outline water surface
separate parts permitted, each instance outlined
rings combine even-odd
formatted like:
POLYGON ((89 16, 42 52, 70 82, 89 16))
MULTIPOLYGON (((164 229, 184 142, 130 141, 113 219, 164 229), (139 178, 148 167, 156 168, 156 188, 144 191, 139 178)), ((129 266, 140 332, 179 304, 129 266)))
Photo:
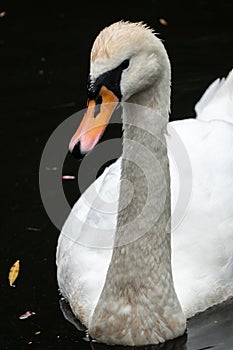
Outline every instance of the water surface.
MULTIPOLYGON (((46 142, 53 130, 67 117, 86 106, 86 86, 89 64, 89 55, 92 43, 99 30, 116 20, 124 19, 135 20, 143 20, 156 29, 162 39, 168 51, 172 66, 172 109, 171 120, 194 116, 193 107, 209 83, 218 77, 227 74, 233 65, 233 2, 228 0, 224 1, 200 1, 190 4, 180 1, 168 1, 146 0, 140 6, 129 0, 127 9, 123 4, 102 2, 88 3, 86 8, 81 9, 79 2, 36 4, 23 1, 11 1, 1 2, 0 12, 6 11, 0 19, 0 97, 1 115, 2 203, 0 272, 1 294, 1 328, 0 349, 22 349, 32 347, 36 349, 85 349, 110 348, 103 345, 84 340, 85 333, 77 331, 76 327, 66 320, 60 308, 56 277, 55 254, 59 231, 48 218, 41 201, 38 183, 38 171, 42 152, 46 142), (14 288, 9 286, 7 277, 10 267, 19 258, 21 263, 21 269, 14 288), (20 320, 19 316, 28 310, 34 311, 36 315, 25 320, 20 320), (167 26, 161 25, 158 18, 164 18, 169 22, 167 26)), ((188 324, 187 335, 177 340, 160 346, 160 349, 213 349, 224 350, 233 349, 233 303, 229 302, 194 318, 188 324)), ((66 181, 63 187, 71 204, 78 200, 79 191, 74 181, 66 181)), ((64 167, 64 173, 71 174, 77 172, 77 162, 68 155, 64 167)))

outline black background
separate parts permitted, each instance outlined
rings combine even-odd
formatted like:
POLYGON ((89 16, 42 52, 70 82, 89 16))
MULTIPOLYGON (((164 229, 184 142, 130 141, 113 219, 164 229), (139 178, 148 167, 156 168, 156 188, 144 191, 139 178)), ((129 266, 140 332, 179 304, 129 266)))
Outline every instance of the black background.
MULTIPOLYGON (((142 21, 153 27, 163 41, 170 57, 172 68, 172 97, 171 120, 194 116, 194 106, 208 85, 217 78, 226 75, 233 66, 233 0, 217 1, 179 1, 145 0, 138 5, 134 1, 116 2, 99 1, 82 3, 78 1, 54 2, 32 2, 10 0, 0 2, 0 12, 5 10, 5 16, 0 17, 0 104, 1 126, 1 195, 2 203, 0 273, 1 297, 1 331, 0 348, 72 349, 90 348, 90 344, 81 340, 83 335, 78 333, 74 327, 65 320, 60 310, 56 279, 55 253, 57 239, 59 232, 49 219, 43 207, 40 196, 38 178, 40 159, 46 142, 53 131, 61 122, 72 114, 86 106, 86 88, 89 65, 89 56, 92 44, 96 36, 102 28, 117 20, 142 21), (11 266, 19 258, 21 263, 21 270, 15 288, 9 286, 8 273, 11 266), (25 320, 19 320, 19 316, 27 310, 36 312, 35 316, 25 320), (167 27, 161 24, 158 18, 164 18, 168 23, 167 27), (27 229, 31 227, 40 231, 27 229)), ((72 200, 76 199, 77 194, 71 182, 64 185, 72 200)), ((75 160, 68 159, 67 171, 73 169, 75 160)), ((222 342, 220 331, 218 341, 222 342)))

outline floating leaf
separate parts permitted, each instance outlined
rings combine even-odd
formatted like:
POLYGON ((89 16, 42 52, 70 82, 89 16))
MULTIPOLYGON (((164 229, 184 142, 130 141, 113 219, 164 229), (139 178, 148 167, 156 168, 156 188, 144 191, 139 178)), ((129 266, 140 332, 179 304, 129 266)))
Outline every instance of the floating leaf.
POLYGON ((25 313, 20 316, 19 315, 19 319, 27 319, 27 318, 32 316, 36 314, 35 312, 31 311, 26 311, 25 313))
POLYGON ((161 25, 167 26, 168 24, 168 23, 164 18, 160 18, 159 20, 160 24, 163 24, 161 25))
POLYGON ((27 227, 25 228, 29 231, 35 231, 37 232, 42 231, 38 228, 34 227, 27 227))
POLYGON ((10 269, 10 271, 8 277, 10 286, 15 287, 14 284, 13 284, 18 276, 20 268, 20 262, 18 259, 12 266, 10 269))
POLYGON ((37 335, 41 334, 41 331, 37 331, 36 333, 35 331, 35 335, 37 335))
POLYGON ((71 175, 64 175, 63 174, 62 179, 69 180, 75 179, 75 176, 71 175))
POLYGON ((51 167, 53 168, 49 167, 45 167, 46 170, 50 171, 50 170, 55 171, 59 168, 56 167, 51 167))

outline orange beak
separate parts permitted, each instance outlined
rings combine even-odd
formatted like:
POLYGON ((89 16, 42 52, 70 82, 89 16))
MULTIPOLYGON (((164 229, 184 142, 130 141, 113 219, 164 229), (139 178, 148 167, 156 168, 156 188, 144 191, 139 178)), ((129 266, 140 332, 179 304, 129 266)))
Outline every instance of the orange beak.
POLYGON ((69 146, 70 151, 72 152, 75 146, 79 143, 80 151, 81 154, 84 154, 88 152, 93 149, 100 139, 104 132, 114 111, 119 100, 113 92, 108 89, 104 86, 102 86, 99 92, 99 95, 102 99, 99 110, 99 114, 95 115, 97 106, 96 101, 93 99, 88 101, 87 110, 77 130, 71 140, 69 146))

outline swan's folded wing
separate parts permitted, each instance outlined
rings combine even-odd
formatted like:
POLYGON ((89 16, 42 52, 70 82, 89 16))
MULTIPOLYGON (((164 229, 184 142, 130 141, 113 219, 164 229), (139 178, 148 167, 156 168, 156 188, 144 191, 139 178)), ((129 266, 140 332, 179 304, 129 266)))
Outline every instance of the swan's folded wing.
POLYGON ((219 79, 219 78, 214 81, 206 90, 200 99, 195 106, 196 118, 203 120, 208 120, 206 121, 217 119, 224 120, 233 123, 233 68, 226 78, 219 79))
POLYGON ((73 207, 61 231, 58 241, 56 256, 57 272, 57 276, 60 293, 68 300, 73 312, 84 325, 87 326, 89 317, 93 312, 104 284, 106 274, 111 258, 115 231, 118 203, 120 172, 120 168, 121 160, 119 159, 105 170, 85 191, 73 207))
POLYGON ((74 242, 85 246, 101 248, 108 248, 113 246, 113 243, 115 231, 118 205, 120 175, 120 165, 121 160, 120 158, 114 163, 105 169, 105 171, 88 187, 75 204, 72 209, 62 229, 61 235, 66 236, 71 241, 70 244, 75 243, 74 242))
MULTIPOLYGON (((191 317, 196 313, 204 310, 208 307, 221 302, 233 294, 233 184, 232 180, 233 172, 233 124, 218 120, 208 122, 190 118, 186 120, 175 121, 171 123, 182 141, 190 160, 192 172, 190 199, 181 221, 172 231, 172 252, 173 274, 176 290, 186 316, 191 317)), ((171 163, 171 182, 172 194, 174 194, 174 186, 183 187, 184 179, 181 173, 174 168, 175 164, 171 163), (176 170, 178 176, 173 176, 176 170)), ((175 204, 182 206, 184 197, 180 197, 180 202, 175 204)))

